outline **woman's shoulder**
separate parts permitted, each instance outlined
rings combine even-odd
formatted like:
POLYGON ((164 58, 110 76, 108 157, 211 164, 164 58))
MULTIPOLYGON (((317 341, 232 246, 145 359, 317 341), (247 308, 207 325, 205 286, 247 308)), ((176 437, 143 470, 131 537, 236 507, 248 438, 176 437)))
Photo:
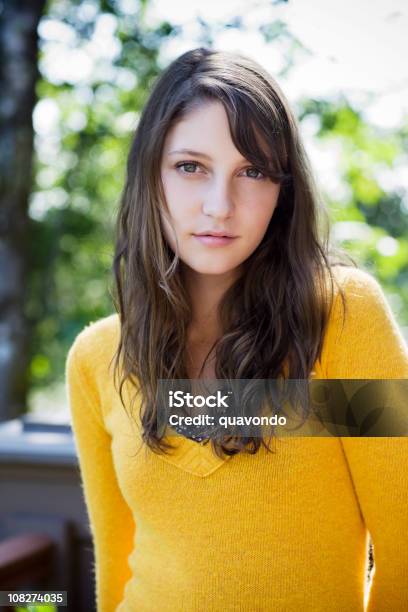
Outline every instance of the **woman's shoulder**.
POLYGON ((336 265, 331 267, 334 280, 333 297, 328 324, 327 334, 328 338, 334 338, 336 342, 348 335, 354 337, 366 327, 379 320, 395 324, 394 317, 382 287, 372 273, 364 269, 348 265, 336 265))
POLYGON ((110 315, 89 323, 77 334, 69 350, 67 361, 80 361, 96 367, 100 363, 104 364, 112 359, 118 347, 120 336, 120 321, 118 313, 110 315))
POLYGON ((342 288, 346 289, 349 292, 363 293, 364 295, 368 291, 378 290, 380 284, 373 275, 373 274, 364 269, 348 265, 333 265, 331 269, 335 277, 339 282, 342 288))
POLYGON ((384 292, 379 282, 372 273, 362 268, 346 264, 335 264, 330 267, 331 274, 325 269, 326 297, 331 305, 331 312, 330 322, 332 325, 342 320, 345 314, 345 310, 364 312, 388 309, 388 306, 384 292), (331 286, 334 290, 331 294, 331 286))
POLYGON ((354 309, 364 309, 366 313, 371 309, 375 310, 379 308, 388 310, 388 304, 383 289, 379 282, 372 273, 362 268, 346 265, 337 265, 331 267, 335 281, 335 296, 338 312, 340 308, 341 301, 339 288, 341 288, 347 304, 354 309))
POLYGON ((345 309, 338 293, 327 331, 322 361, 325 365, 325 374, 327 378, 406 378, 408 370, 408 348, 382 286, 372 273, 364 269, 350 266, 336 266, 335 274, 345 298, 345 309))

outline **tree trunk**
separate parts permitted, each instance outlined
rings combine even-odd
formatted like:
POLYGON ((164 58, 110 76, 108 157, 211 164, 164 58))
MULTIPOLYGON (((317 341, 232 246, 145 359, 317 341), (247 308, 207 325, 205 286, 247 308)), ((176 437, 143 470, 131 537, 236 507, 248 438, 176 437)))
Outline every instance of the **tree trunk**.
POLYGON ((35 85, 37 78, 37 49, 38 43, 37 28, 46 0, 3 0, 0 13, 0 210, 0 421, 18 416, 25 411, 26 404, 29 331, 24 312, 27 272, 27 258, 28 198, 31 186, 33 143, 32 113, 35 102, 35 85))

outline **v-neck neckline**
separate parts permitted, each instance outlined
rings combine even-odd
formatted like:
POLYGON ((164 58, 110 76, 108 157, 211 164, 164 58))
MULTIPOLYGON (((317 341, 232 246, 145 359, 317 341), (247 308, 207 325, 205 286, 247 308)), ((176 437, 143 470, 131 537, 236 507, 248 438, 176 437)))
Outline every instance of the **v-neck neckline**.
POLYGON ((225 454, 223 459, 217 456, 212 448, 211 441, 204 444, 204 442, 197 442, 189 438, 178 433, 173 430, 171 435, 166 435, 164 439, 173 446, 174 450, 170 449, 168 454, 161 453, 157 455, 162 460, 198 477, 206 477, 211 475, 218 469, 227 463, 233 457, 225 454))
MULTIPOLYGON (((164 452, 153 453, 157 458, 186 472, 201 478, 208 477, 234 457, 232 455, 224 455, 224 458, 218 457, 212 448, 211 440, 207 443, 195 441, 179 433, 173 428, 168 425, 165 430, 163 440, 171 444, 174 448, 164 452)), ((137 415, 136 420, 140 437, 142 428, 140 417, 140 413, 136 412, 137 415)), ((127 386, 126 387, 130 400, 131 396, 127 386)))

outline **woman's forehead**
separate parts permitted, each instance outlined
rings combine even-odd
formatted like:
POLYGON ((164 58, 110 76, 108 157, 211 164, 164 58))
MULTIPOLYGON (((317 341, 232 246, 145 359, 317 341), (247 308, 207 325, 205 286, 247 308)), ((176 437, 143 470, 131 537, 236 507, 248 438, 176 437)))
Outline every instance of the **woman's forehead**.
MULTIPOLYGON (((218 150, 235 157, 235 162, 240 163, 246 159, 234 144, 227 112, 222 102, 218 100, 204 100, 186 112, 171 126, 166 135, 163 152, 167 156, 182 154, 198 156, 200 155, 204 158, 211 159, 218 150)), ((245 130, 253 132, 256 148, 266 157, 270 156, 265 136, 261 134, 260 130, 253 126, 247 125, 245 130)))

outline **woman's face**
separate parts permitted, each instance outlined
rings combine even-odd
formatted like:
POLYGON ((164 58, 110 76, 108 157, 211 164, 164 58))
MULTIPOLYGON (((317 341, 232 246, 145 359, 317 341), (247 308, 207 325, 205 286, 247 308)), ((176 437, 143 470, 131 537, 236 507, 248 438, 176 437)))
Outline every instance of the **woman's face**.
MULTIPOLYGON (((179 258, 192 270, 201 274, 219 275, 239 270, 240 265, 253 253, 262 240, 277 204, 280 187, 251 165, 236 149, 231 138, 226 112, 221 102, 209 101, 191 111, 170 129, 165 140, 161 165, 161 176, 168 209, 176 234, 179 247, 179 258), (198 238, 197 233, 224 232, 235 237, 227 241, 198 238)), ((174 234, 168 221, 166 211, 162 211, 162 219, 166 238, 174 253, 176 249, 174 234)))

